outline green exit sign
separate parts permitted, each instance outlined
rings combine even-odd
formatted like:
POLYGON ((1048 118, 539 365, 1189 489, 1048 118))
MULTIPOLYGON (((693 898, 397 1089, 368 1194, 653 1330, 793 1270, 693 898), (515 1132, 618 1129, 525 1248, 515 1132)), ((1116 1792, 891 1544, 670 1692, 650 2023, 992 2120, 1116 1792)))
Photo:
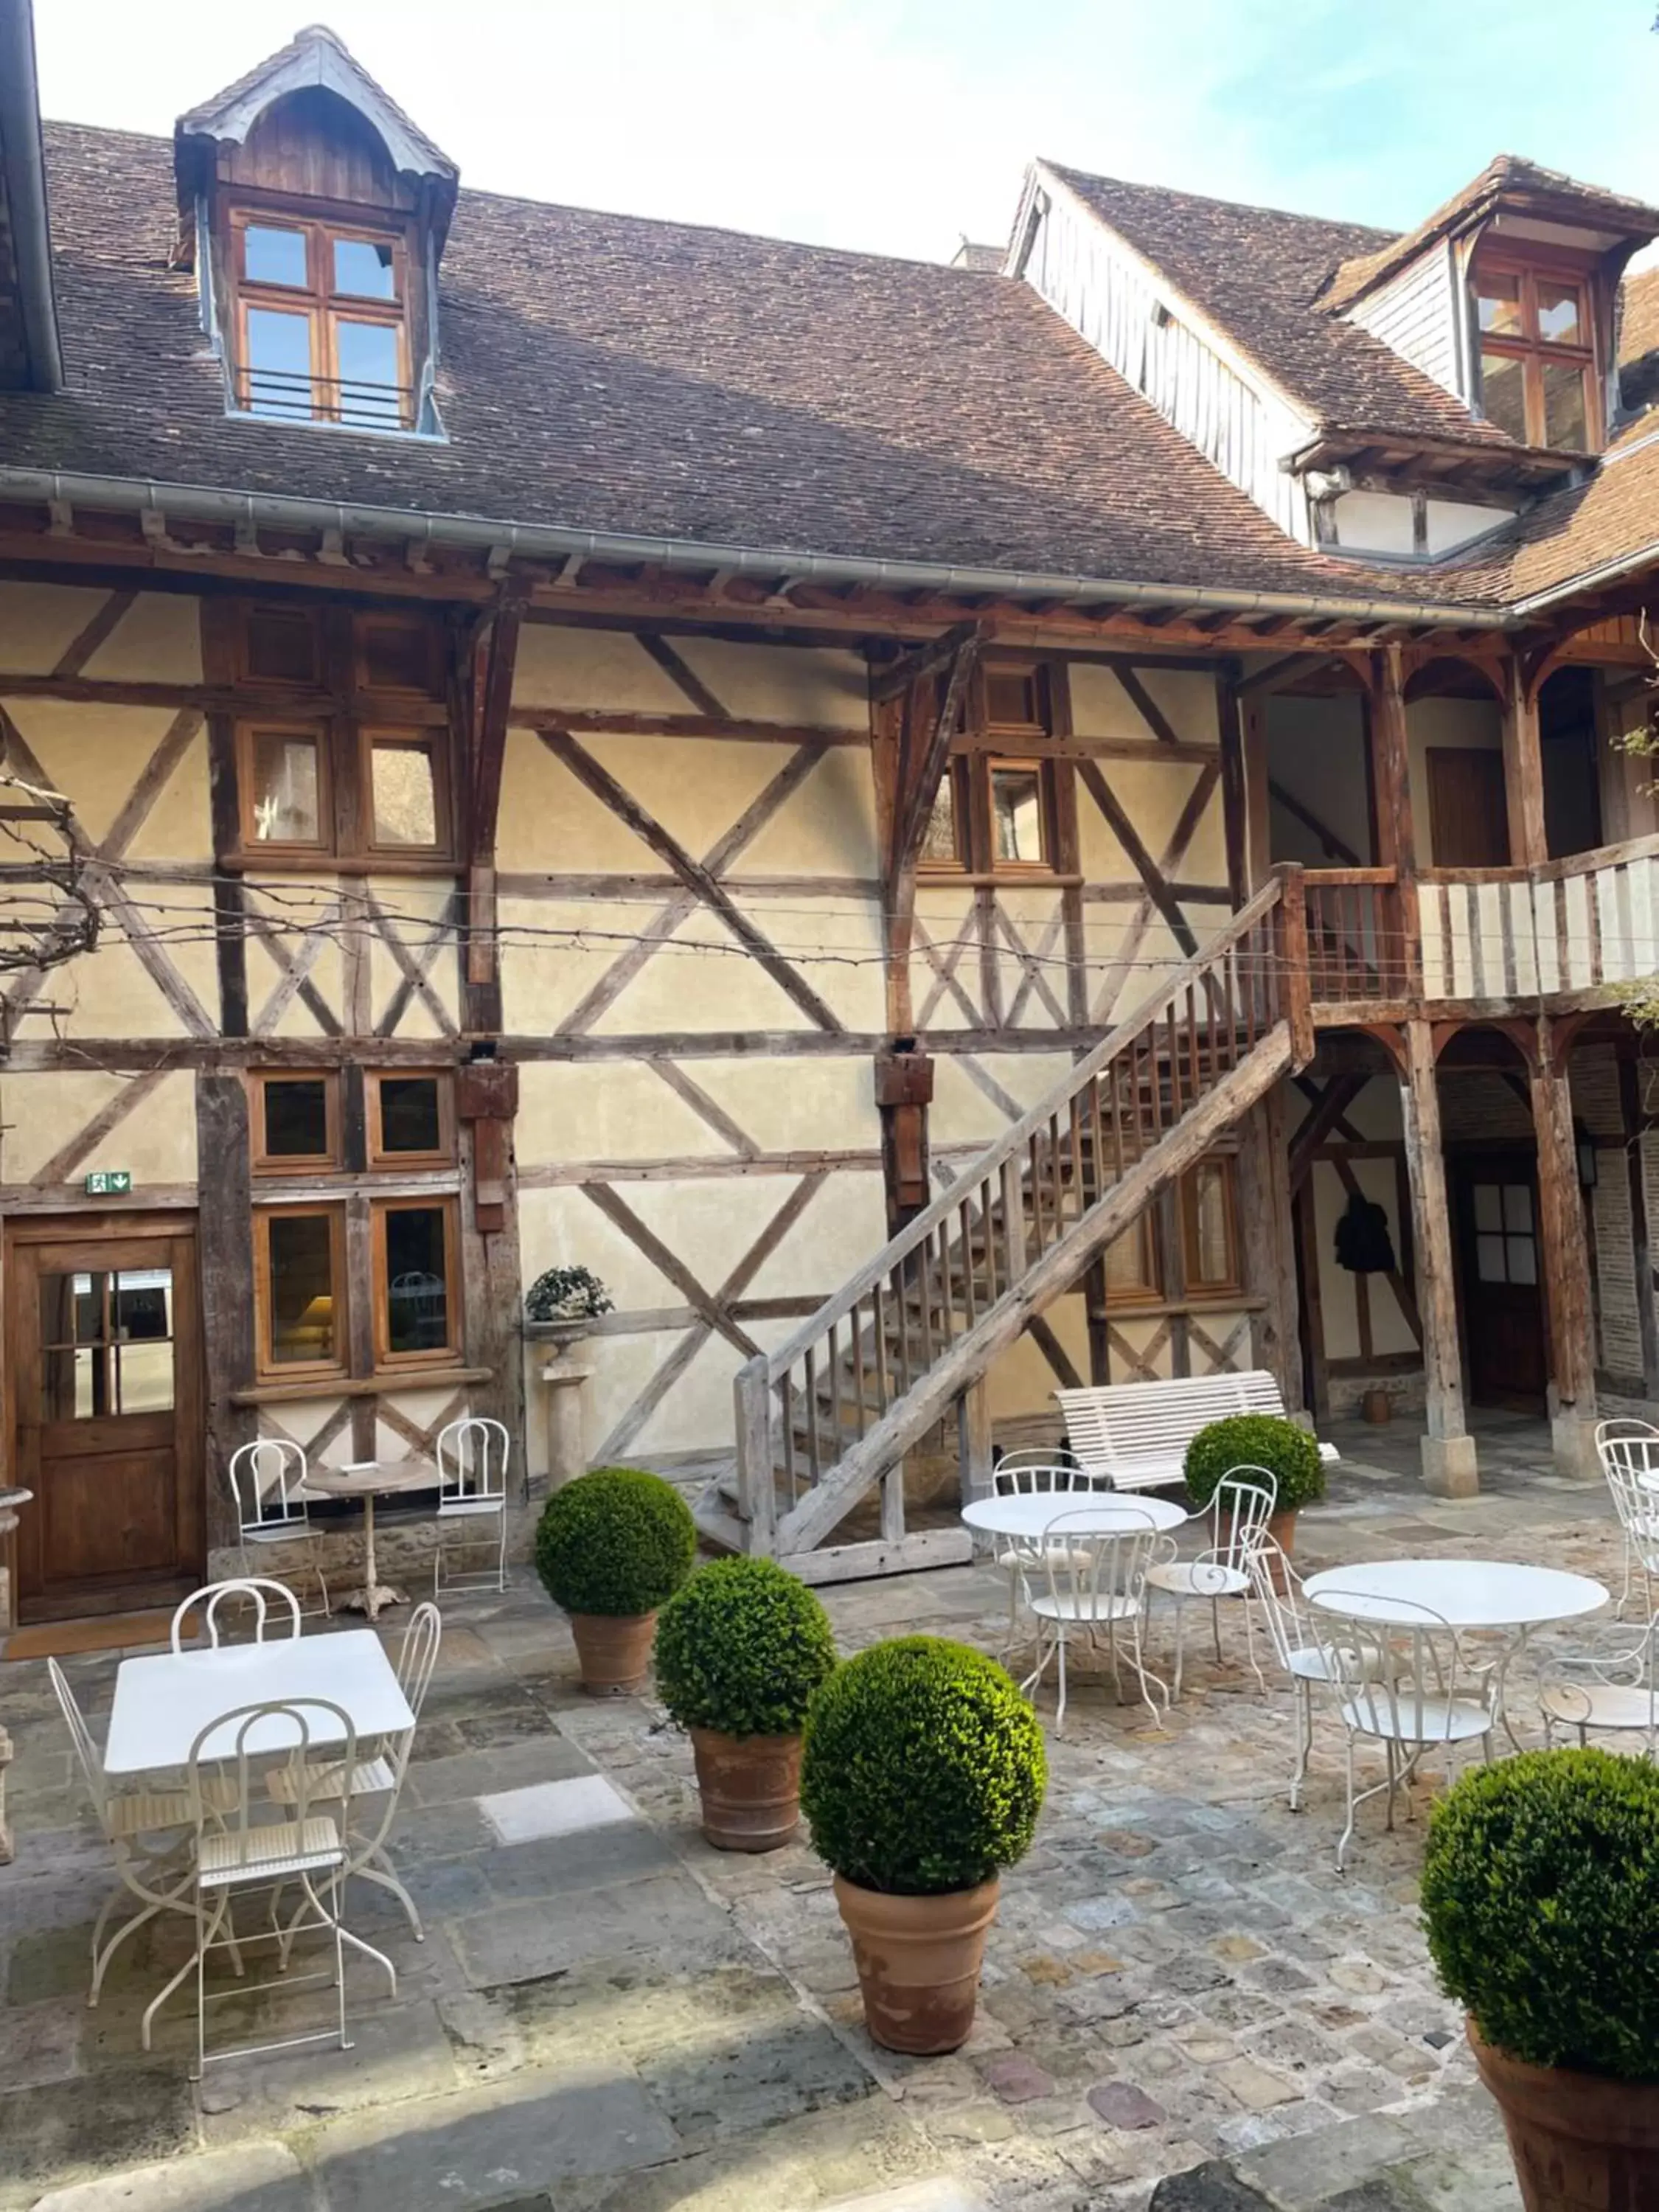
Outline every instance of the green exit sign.
POLYGON ((129 1194, 133 1187, 131 1170, 94 1170, 86 1175, 84 1188, 88 1195, 117 1195, 129 1194))

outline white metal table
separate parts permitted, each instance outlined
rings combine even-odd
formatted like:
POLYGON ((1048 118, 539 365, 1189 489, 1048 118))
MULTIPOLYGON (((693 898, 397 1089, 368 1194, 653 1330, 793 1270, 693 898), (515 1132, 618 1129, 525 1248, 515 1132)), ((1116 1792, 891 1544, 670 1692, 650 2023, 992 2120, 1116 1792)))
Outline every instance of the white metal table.
POLYGON ((1308 1600, 1352 1619, 1403 1627, 1423 1626, 1425 1609, 1455 1629, 1527 1631, 1592 1613, 1608 1601, 1610 1592, 1599 1582, 1564 1571, 1494 1560, 1441 1559, 1391 1560, 1324 1570, 1307 1579, 1303 1588, 1308 1600))
POLYGON ((362 1587, 349 1590, 337 1601, 343 1608, 362 1611, 373 1622, 385 1606, 407 1602, 403 1592, 379 1580, 375 1548, 375 1498, 439 1488, 437 1467, 428 1462, 407 1459, 399 1461, 355 1462, 338 1468, 311 1468, 305 1477, 306 1494, 361 1501, 363 1509, 364 1577, 362 1587))
MULTIPOLYGON (((350 1716, 360 1741, 407 1733, 416 1723, 379 1637, 367 1629, 130 1658, 119 1667, 103 1761, 111 1774, 134 1775, 185 1766, 198 1737, 216 1717, 252 1705, 316 1699, 339 1705, 350 1716)), ((292 1732, 276 1719, 250 1732, 247 1748, 255 1753, 281 1751, 292 1741, 292 1732)), ((313 1744, 340 1740, 338 1727, 326 1713, 312 1711, 305 1716, 313 1744)), ((211 1737, 204 1751, 215 1756, 211 1737)))
POLYGON ((1161 1534, 1182 1524, 1189 1516, 1182 1508, 1170 1501, 1139 1494, 1131 1497, 1115 1492, 1084 1488, 1067 1492, 1022 1492, 993 1495, 973 1501, 961 1515, 965 1526, 982 1533, 1036 1544, 1051 1522, 1060 1516, 1077 1513, 1087 1514, 1091 1525, 1105 1532, 1153 1526, 1161 1534))

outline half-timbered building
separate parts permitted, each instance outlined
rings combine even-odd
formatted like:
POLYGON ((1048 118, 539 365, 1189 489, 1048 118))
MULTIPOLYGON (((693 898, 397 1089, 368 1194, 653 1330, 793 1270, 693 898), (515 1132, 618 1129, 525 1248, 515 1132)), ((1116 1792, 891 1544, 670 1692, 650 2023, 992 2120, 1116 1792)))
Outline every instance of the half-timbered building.
POLYGON ((1049 1432, 1054 1387, 1267 1365, 1315 1416, 1382 1388, 1425 1426, 1425 1480, 1454 1492, 1478 1482, 1472 1403, 1547 1412, 1564 1465, 1581 1468, 1599 1392, 1659 1397, 1650 1215, 1659 1197, 1650 1071, 1621 994, 1657 964, 1659 825, 1640 757, 1653 665, 1644 613, 1659 550, 1659 289, 1626 273, 1659 211, 1506 156, 1407 236, 1032 165, 1006 249, 935 266, 478 193, 327 30, 314 28, 179 119, 173 140, 38 121, 21 0, 0 0, 0 1189, 5 1475, 34 1492, 13 1540, 25 1616, 128 1606, 191 1583, 234 1534, 228 1456, 263 1432, 327 1462, 419 1453, 466 1406, 508 1421, 523 1507, 549 1477, 549 1348, 523 1334, 524 1288, 547 1266, 586 1264, 616 1300, 550 1389, 584 1394, 586 1458, 657 1464, 690 1484, 711 1541, 769 1550, 823 1577, 965 1557, 951 1501, 1002 1438, 1049 1432))

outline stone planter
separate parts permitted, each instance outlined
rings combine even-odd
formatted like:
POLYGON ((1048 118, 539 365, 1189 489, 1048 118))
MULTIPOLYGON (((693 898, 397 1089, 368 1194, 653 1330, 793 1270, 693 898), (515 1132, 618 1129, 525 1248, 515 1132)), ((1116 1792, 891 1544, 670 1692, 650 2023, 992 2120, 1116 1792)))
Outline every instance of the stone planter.
POLYGON ((836 1875, 832 1887, 851 1939, 864 2002, 866 2026, 873 2040, 889 2050, 912 2055, 936 2055, 957 2050, 966 2040, 973 2027, 985 1942, 1000 1900, 999 1877, 965 1891, 927 1896, 897 1896, 871 1891, 836 1875))
POLYGON ((799 1825, 799 1799, 802 1740, 799 1735, 736 1737, 705 1728, 690 1729, 702 1809, 702 1833, 714 1847, 729 1851, 761 1852, 778 1848, 792 1840, 799 1825))
POLYGON ((620 1616, 575 1613, 569 1616, 581 1670, 581 1687, 594 1696, 623 1696, 634 1693, 643 1684, 650 1666, 657 1617, 654 1610, 641 1615, 620 1616))
POLYGON ((1502 2112, 1525 2212, 1635 2212, 1659 2203, 1659 2083, 1634 2083, 1525 2064, 1486 2045, 1471 2019, 1466 2033, 1482 2079, 1502 2112))

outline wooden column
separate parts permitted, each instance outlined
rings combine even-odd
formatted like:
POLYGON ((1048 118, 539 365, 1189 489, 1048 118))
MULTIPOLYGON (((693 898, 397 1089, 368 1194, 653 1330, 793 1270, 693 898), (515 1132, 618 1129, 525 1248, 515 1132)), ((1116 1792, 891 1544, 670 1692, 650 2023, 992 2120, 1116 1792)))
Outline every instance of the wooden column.
POLYGON ((1556 1050, 1550 1019, 1539 1016, 1538 1049, 1530 1073, 1531 1102, 1537 1146, 1540 1247, 1547 1316, 1551 1371, 1549 1403, 1555 1458, 1564 1471, 1594 1477, 1598 1470, 1593 1440, 1596 1415, 1593 1307, 1588 1247, 1565 1051, 1556 1050))
POLYGON ((1624 1148, 1627 1168, 1635 1292, 1641 1346, 1644 1394, 1650 1399, 1659 1399, 1659 1312, 1656 1311, 1653 1251, 1647 1206, 1643 1142, 1644 1124, 1638 1072, 1634 1056, 1621 1054, 1619 1064, 1624 1148))
POLYGON ((1538 702, 1528 682, 1524 665, 1518 656, 1511 658, 1509 668, 1509 692, 1503 719, 1503 744, 1510 865, 1534 866, 1547 859, 1538 702))
POLYGON ((1379 864, 1394 869, 1397 881, 1392 922, 1402 946, 1407 996, 1418 998, 1421 992, 1421 962, 1414 821, 1411 798, 1407 722, 1401 647, 1389 646, 1372 653, 1368 711, 1370 748, 1379 864))
POLYGON ((1430 1490, 1444 1496, 1473 1496, 1479 1489, 1475 1446, 1466 1427, 1449 1218, 1432 1034, 1428 1022, 1415 1018, 1405 1024, 1406 1064, 1401 1083, 1401 1109, 1412 1203, 1418 1302, 1423 1326, 1427 1431, 1422 1446, 1424 1481, 1430 1490))
POLYGON ((957 1401, 960 1494, 963 1506, 990 1493, 993 1458, 993 1431, 988 1382, 982 1377, 969 1386, 957 1401))
POLYGON ((234 1450, 256 1433, 256 1414, 231 1402, 231 1393, 249 1388, 255 1380, 252 1176, 246 1089, 239 1073, 199 1073, 196 1079, 196 1121, 199 1185, 203 1200, 197 1222, 203 1336, 204 1446, 207 1541, 210 1552, 234 1543, 236 1524, 225 1472, 234 1450))
POLYGON ((1250 888, 1249 811, 1243 704, 1238 690, 1239 665, 1236 660, 1224 663, 1216 679, 1225 848, 1230 897, 1235 910, 1247 902, 1250 888))
POLYGON ((1277 1089, 1268 1094, 1241 1124, 1237 1188, 1243 1277, 1246 1292, 1266 1302, 1254 1319, 1255 1364, 1271 1371, 1279 1382, 1287 1407, 1295 1410, 1304 1406, 1304 1387, 1297 1323, 1296 1277, 1284 1095, 1277 1089))

